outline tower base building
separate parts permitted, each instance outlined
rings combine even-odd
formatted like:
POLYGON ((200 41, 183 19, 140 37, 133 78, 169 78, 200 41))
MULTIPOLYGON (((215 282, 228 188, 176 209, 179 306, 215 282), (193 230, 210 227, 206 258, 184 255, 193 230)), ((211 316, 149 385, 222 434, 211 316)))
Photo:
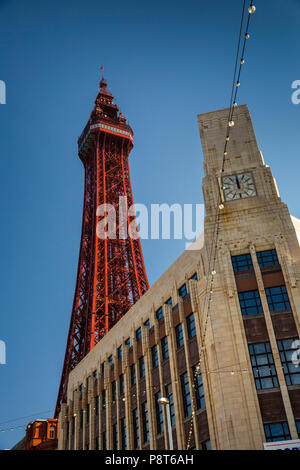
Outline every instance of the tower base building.
POLYGON ((228 109, 198 115, 198 120, 204 156, 203 192, 206 211, 203 235, 179 257, 152 287, 147 291, 78 364, 69 375, 66 402, 62 404, 59 420, 59 449, 120 449, 161 450, 170 448, 167 414, 170 410, 173 449, 263 449, 263 443, 300 438, 300 251, 299 247, 300 221, 291 216, 286 205, 281 201, 270 167, 265 164, 257 144, 248 109, 244 104, 236 109, 222 174, 224 146, 228 123, 228 109), (219 210, 219 219, 214 271, 210 272, 210 258, 215 240, 216 217, 219 210), (208 292, 210 276, 214 276, 212 292, 208 292), (168 399, 169 405, 159 403, 162 396, 168 399), (209 293, 212 301, 208 312, 207 301, 209 293), (221 197, 223 210, 217 209, 221 197))

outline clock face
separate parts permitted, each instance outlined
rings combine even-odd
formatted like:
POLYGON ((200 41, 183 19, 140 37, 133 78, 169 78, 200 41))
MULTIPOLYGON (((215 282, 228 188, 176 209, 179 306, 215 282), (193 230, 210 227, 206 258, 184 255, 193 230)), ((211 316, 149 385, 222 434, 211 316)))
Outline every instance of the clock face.
POLYGON ((222 185, 224 197, 225 201, 237 200, 238 199, 256 196, 256 190, 252 173, 244 173, 228 176, 224 176, 222 179, 222 185))

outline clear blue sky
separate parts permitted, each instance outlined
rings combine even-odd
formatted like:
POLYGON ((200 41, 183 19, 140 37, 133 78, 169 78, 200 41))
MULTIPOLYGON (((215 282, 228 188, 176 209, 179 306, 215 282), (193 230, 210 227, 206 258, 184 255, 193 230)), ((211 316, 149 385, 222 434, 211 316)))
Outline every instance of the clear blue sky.
MULTIPOLYGON (((135 203, 202 203, 201 181, 203 174, 203 160, 197 125, 197 114, 227 107, 229 103, 237 37, 242 0, 216 1, 212 2, 153 0, 149 2, 80 0, 23 1, 1 0, 0 5, 0 79, 7 83, 7 105, 0 105, 1 123, 1 243, 2 249, 0 338, 7 343, 7 365, 0 365, 0 422, 54 408, 62 365, 74 291, 80 238, 83 189, 83 167, 77 155, 77 139, 86 123, 98 90, 99 67, 103 62, 109 86, 135 132, 135 147, 129 159, 135 203)), ((282 198, 295 216, 300 217, 299 198, 300 107, 291 103, 291 82, 299 79, 300 5, 298 0, 257 0, 257 11, 252 19, 245 66, 239 92, 239 103, 248 103, 260 147, 277 180, 282 198)), ((150 284, 156 280, 184 249, 182 241, 147 241, 142 244, 150 284)), ((23 431, 0 432, 0 449, 9 447, 22 437, 23 431)), ((26 423, 26 419, 8 424, 0 424, 0 429, 26 423)), ((48 416, 38 414, 32 418, 48 416)))

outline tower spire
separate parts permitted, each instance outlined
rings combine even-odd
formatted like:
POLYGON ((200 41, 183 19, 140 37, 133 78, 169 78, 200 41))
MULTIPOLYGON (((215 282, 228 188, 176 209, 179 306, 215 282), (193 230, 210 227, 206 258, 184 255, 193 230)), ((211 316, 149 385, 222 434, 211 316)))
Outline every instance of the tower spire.
MULTIPOLYGON (((102 74, 100 87, 91 116, 83 132, 78 140, 78 154, 84 165, 85 171, 85 186, 82 234, 75 292, 64 362, 55 413, 55 418, 59 414, 61 403, 66 400, 66 396, 69 373, 102 338, 113 326, 149 288, 137 226, 136 218, 129 209, 133 207, 133 201, 128 160, 130 151, 133 147, 133 133, 125 118, 113 102, 113 96, 107 88, 107 83, 102 74), (114 234, 108 232, 109 219, 104 229, 99 234, 99 227, 106 220, 100 219, 101 209, 108 207, 114 208, 114 234), (134 234, 130 236, 132 229, 134 234)), ((103 72, 103 66, 99 69, 103 72)))

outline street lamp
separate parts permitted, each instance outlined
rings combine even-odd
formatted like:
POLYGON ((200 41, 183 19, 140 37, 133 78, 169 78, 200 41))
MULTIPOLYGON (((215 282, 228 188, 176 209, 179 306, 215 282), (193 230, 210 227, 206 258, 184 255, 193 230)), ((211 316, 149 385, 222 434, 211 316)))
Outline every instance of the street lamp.
POLYGON ((158 399, 158 404, 162 405, 166 407, 167 420, 168 430, 169 450, 173 450, 173 441, 172 432, 171 421, 170 406, 170 402, 168 398, 166 397, 162 397, 158 399))

